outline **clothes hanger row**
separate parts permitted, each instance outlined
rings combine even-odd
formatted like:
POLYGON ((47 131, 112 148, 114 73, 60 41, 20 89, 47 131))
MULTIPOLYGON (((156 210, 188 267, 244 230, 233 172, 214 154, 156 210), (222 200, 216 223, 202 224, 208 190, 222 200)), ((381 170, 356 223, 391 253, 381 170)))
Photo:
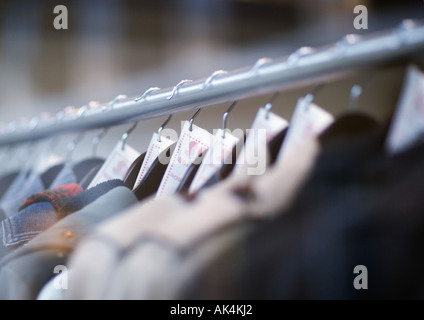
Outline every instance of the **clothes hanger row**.
MULTIPOLYGON (((147 175, 145 181, 133 190, 139 199, 145 198, 157 190, 167 166, 159 160, 172 153, 176 145, 172 143, 155 161, 147 175), (149 185, 148 190, 145 185, 149 185)), ((97 153, 97 148, 100 142, 108 132, 109 128, 103 128, 101 132, 92 139, 92 159, 88 159, 79 163, 82 167, 86 168, 84 165, 87 161, 91 163, 95 158, 96 165, 90 166, 89 170, 84 170, 83 173, 78 174, 80 183, 84 183, 85 189, 105 161, 96 157, 97 153)), ((145 158, 146 154, 144 151, 131 165, 122 179, 128 187, 132 188, 145 158)), ((203 154, 201 154, 197 160, 191 165, 177 190, 180 193, 187 192, 200 165, 203 154)), ((234 146, 232 154, 232 161, 222 166, 220 170, 214 178, 215 182, 224 179, 231 173, 236 161, 237 151, 234 146)), ((285 136, 287 129, 275 137, 272 143, 269 144, 271 155, 271 164, 275 162, 277 155, 285 136)), ((83 140, 85 132, 80 132, 76 137, 67 144, 66 162, 71 162, 73 153, 79 143, 83 140)), ((63 164, 52 167, 43 173, 43 179, 47 184, 52 182, 63 167, 63 164)), ((356 83, 351 89, 350 100, 349 104, 350 108, 357 107, 359 97, 362 92, 362 87, 356 83)), ((226 138, 227 120, 229 115, 236 105, 238 101, 234 101, 222 116, 222 139, 226 138)), ((268 119, 271 108, 280 93, 276 91, 265 105, 266 114, 265 118, 268 119)), ((124 150, 129 136, 136 127, 137 121, 121 136, 122 150, 124 150)), ((303 100, 308 101, 307 105, 311 104, 316 94, 323 88, 322 84, 313 91, 305 96, 303 100)), ((78 118, 84 117, 85 112, 99 105, 91 101, 90 103, 77 113, 78 118)), ((209 86, 215 77, 227 73, 222 70, 218 70, 205 81, 205 87, 209 86)), ((172 113, 159 128, 157 132, 159 143, 161 140, 161 134, 163 130, 172 118, 172 113)), ((185 80, 178 83, 168 98, 171 100, 178 91, 179 88, 190 80, 185 80)), ((189 131, 193 131, 193 122, 202 109, 200 107, 189 120, 189 131)), ((108 104, 108 108, 113 108, 114 104, 120 100, 125 99, 125 95, 119 95, 108 104)), ((150 88, 139 98, 142 99, 160 88, 150 88)), ((267 61, 262 60, 255 68, 257 69, 267 61)), ((67 109, 67 113, 75 113, 75 110, 67 109)), ((35 128, 37 124, 33 121, 33 127, 35 128)), ((213 184, 209 181, 208 185, 213 184)), ((57 138, 54 143, 57 144, 57 138)))
POLYGON ((59 133, 87 130, 96 127, 100 128, 114 125, 127 121, 157 117, 176 110, 185 111, 192 109, 195 105, 200 103, 204 106, 228 102, 229 89, 234 91, 234 100, 291 88, 300 88, 305 86, 305 79, 309 84, 320 83, 324 74, 327 79, 337 80, 364 67, 381 65, 407 57, 416 57, 424 47, 424 27, 421 21, 404 20, 398 27, 374 34, 360 36, 352 34, 345 35, 341 40, 321 48, 302 47, 285 57, 272 59, 268 58, 261 58, 251 67, 231 71, 217 70, 204 81, 183 80, 179 82, 180 86, 162 90, 157 87, 151 88, 143 94, 133 99, 119 99, 115 107, 111 108, 109 104, 103 105, 97 103, 96 108, 90 108, 83 120, 74 122, 82 111, 64 113, 60 121, 54 116, 44 119, 32 130, 28 124, 17 121, 4 126, 0 126, 0 146, 20 142, 39 139, 59 133), (169 97, 178 96, 178 100, 171 104, 169 97), (108 112, 107 116, 97 116, 103 112, 108 112))
MULTIPOLYGON (((136 182, 141 168, 146 158, 146 152, 140 154, 128 167, 122 180, 134 193, 139 201, 157 194, 168 168, 171 157, 175 151, 178 141, 170 144, 163 150, 155 158, 141 181, 137 186, 136 182)), ((349 98, 346 104, 347 111, 325 130, 319 137, 320 141, 325 141, 373 129, 379 124, 369 116, 358 111, 359 100, 372 77, 367 77, 366 79, 355 83, 349 91, 349 98)), ((236 165, 240 150, 234 145, 228 157, 232 160, 226 163, 221 159, 222 163, 217 168, 214 174, 196 191, 191 191, 191 186, 203 162, 204 157, 207 151, 202 151, 197 157, 187 168, 174 192, 187 196, 193 196, 198 192, 215 184, 229 177, 236 165)), ((78 177, 77 181, 84 189, 88 187, 105 162, 104 159, 96 158, 98 145, 107 133, 110 127, 105 127, 92 140, 92 158, 86 159, 73 165, 74 174, 78 177), (90 163, 89 170, 82 163, 90 163)), ((65 164, 59 164, 48 169, 42 175, 46 186, 53 182, 66 164, 72 162, 72 155, 78 144, 83 140, 85 132, 83 131, 67 144, 67 148, 65 164)), ((266 141, 269 154, 269 168, 277 162, 291 125, 289 125, 275 134, 270 141, 266 141)), ((317 95, 324 87, 324 83, 317 86, 307 94, 299 99, 306 113, 311 112, 313 103, 317 95)), ((281 92, 275 92, 263 107, 264 121, 269 121, 277 115, 271 113, 272 107, 281 92)), ((223 113, 220 139, 227 139, 227 121, 230 114, 238 103, 238 100, 232 102, 228 109, 223 113)), ((137 120, 122 136, 120 140, 120 151, 126 151, 128 137, 135 129, 138 124, 137 120)), ((161 142, 165 137, 161 134, 173 117, 171 113, 158 129, 156 135, 156 141, 161 142)), ((187 121, 188 132, 196 131, 198 127, 194 128, 194 121, 201 111, 199 107, 194 114, 187 121)), ((169 101, 178 93, 178 89, 187 81, 182 81, 177 84, 169 97, 169 101)), ((108 104, 108 108, 113 108, 115 103, 124 97, 119 95, 108 104)), ((91 107, 87 107, 76 114, 80 120, 91 107)), ((151 88, 141 95, 145 97, 158 88, 151 88)), ((212 78, 225 73, 225 71, 215 73, 212 78)), ((204 82, 206 87, 211 83, 211 79, 204 82)), ((246 135, 243 136, 242 144, 246 143, 246 135)), ((59 138, 52 139, 56 145, 59 138)), ((31 126, 36 127, 37 123, 33 121, 31 126)), ((28 148, 27 154, 31 153, 28 148)), ((6 151, 10 149, 8 145, 6 151)))

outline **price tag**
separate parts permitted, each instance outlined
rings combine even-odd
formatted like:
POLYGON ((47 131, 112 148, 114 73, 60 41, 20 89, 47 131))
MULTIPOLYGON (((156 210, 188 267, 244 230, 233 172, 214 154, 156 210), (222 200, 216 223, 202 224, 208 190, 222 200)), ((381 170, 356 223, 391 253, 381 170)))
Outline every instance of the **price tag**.
POLYGON ((174 143, 174 141, 163 136, 161 136, 160 142, 158 139, 158 133, 155 132, 153 135, 148 148, 146 152, 146 156, 145 157, 134 185, 133 190, 140 184, 146 173, 160 153, 167 149, 168 147, 174 143))
POLYGON ((223 129, 218 129, 213 137, 213 142, 211 146, 206 153, 198 170, 191 184, 189 190, 189 194, 198 191, 214 174, 218 172, 223 165, 226 160, 232 153, 233 147, 238 143, 239 139, 230 133, 226 132, 223 138, 223 129))
POLYGON ((251 129, 247 131, 247 138, 244 147, 237 158, 236 165, 233 171, 232 175, 243 177, 253 175, 260 175, 264 173, 268 164, 267 153, 268 155, 267 147, 267 143, 279 133, 288 126, 287 120, 271 112, 267 112, 264 108, 259 108, 251 129))
POLYGON ((214 137, 209 132, 197 126, 192 125, 192 131, 188 130, 190 125, 188 121, 185 121, 182 131, 176 146, 166 170, 155 198, 159 198, 166 194, 170 194, 176 191, 184 176, 191 164, 197 159, 199 155, 207 151, 212 143, 214 137))
POLYGON ((100 183, 110 180, 115 179, 123 179, 128 169, 136 158, 141 154, 126 143, 123 149, 122 146, 122 141, 119 141, 98 172, 90 184, 88 188, 95 186, 100 183))
POLYGON ((400 99, 397 106, 386 141, 386 149, 391 154, 395 154, 404 151, 410 147, 419 140, 424 132, 424 75, 416 66, 410 66, 408 69, 402 90, 400 99))
POLYGON ((278 161, 283 161, 289 157, 306 139, 319 136, 330 124, 334 122, 334 117, 329 113, 315 104, 304 98, 298 100, 291 122, 291 124, 289 128, 282 147, 278 155, 278 161))

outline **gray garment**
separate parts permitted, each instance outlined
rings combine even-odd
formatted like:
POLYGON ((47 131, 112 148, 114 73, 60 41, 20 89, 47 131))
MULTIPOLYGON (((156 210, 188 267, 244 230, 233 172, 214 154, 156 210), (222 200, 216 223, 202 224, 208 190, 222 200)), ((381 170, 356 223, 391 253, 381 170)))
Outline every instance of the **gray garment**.
POLYGON ((9 254, 0 261, 0 299, 36 299, 38 294, 42 288, 54 275, 53 270, 58 265, 66 265, 67 259, 69 255, 82 238, 90 233, 97 224, 117 214, 126 208, 138 202, 137 199, 130 189, 123 187, 116 187, 85 207, 85 208, 66 217, 44 232, 33 239, 24 246, 9 254))
POLYGON ((58 290, 57 288, 57 284, 62 286, 67 283, 67 281, 69 270, 66 270, 66 274, 62 272, 59 273, 49 280, 43 287, 36 299, 39 300, 64 300, 64 294, 68 288, 67 287, 62 290, 58 290))
POLYGON ((293 161, 271 168, 263 176, 256 176, 246 186, 244 180, 236 176, 202 191, 192 201, 186 201, 179 195, 168 196, 142 206, 135 206, 126 212, 100 225, 92 235, 84 240, 69 262, 72 273, 69 279, 69 289, 65 293, 66 299, 179 299, 188 290, 198 274, 213 260, 232 245, 244 237, 257 222, 269 219, 273 212, 289 204, 308 175, 318 152, 318 145, 312 140, 311 144, 298 150, 302 157, 292 157, 293 161))

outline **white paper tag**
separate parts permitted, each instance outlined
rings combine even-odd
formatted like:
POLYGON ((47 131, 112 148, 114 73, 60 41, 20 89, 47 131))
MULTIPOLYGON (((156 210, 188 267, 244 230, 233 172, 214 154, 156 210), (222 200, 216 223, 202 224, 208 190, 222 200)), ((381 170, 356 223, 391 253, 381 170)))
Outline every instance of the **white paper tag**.
POLYGON ((306 139, 319 136, 328 126, 334 122, 334 117, 325 110, 315 104, 304 98, 298 99, 298 101, 286 136, 282 147, 278 155, 278 161, 285 161, 300 144, 306 139))
POLYGON ((181 134, 161 182, 156 197, 159 198, 164 195, 174 193, 177 189, 189 167, 198 157, 201 154, 207 151, 213 140, 213 136, 209 132, 194 125, 192 125, 192 131, 188 130, 190 125, 188 121, 185 121, 181 134))
POLYGON ((247 136, 245 144, 239 155, 234 169, 232 175, 248 176, 253 175, 260 175, 264 173, 268 164, 267 153, 267 144, 280 132, 288 126, 287 120, 271 112, 267 112, 264 108, 260 108, 257 113, 251 129, 247 130, 247 136))
POLYGON ((223 129, 218 129, 213 137, 213 142, 212 144, 206 153, 198 170, 191 184, 189 190, 189 194, 198 191, 214 174, 218 172, 223 165, 225 160, 227 160, 228 156, 232 154, 233 147, 238 143, 239 139, 230 133, 225 131, 225 137, 223 137, 223 129))
POLYGON ((402 91, 391 125, 386 142, 386 149, 392 155, 405 150, 412 146, 420 137, 424 132, 424 75, 416 66, 410 66, 408 69, 402 91))
POLYGON ((152 137, 140 170, 133 188, 133 191, 140 184, 146 173, 159 155, 162 152, 167 148, 172 145, 175 141, 171 140, 166 137, 162 136, 161 137, 160 141, 158 141, 158 133, 154 132, 152 137))
POLYGON ((119 141, 98 172, 88 187, 89 188, 93 187, 100 183, 110 180, 115 179, 123 179, 128 169, 136 158, 141 154, 126 143, 123 151, 122 148, 122 141, 119 141))

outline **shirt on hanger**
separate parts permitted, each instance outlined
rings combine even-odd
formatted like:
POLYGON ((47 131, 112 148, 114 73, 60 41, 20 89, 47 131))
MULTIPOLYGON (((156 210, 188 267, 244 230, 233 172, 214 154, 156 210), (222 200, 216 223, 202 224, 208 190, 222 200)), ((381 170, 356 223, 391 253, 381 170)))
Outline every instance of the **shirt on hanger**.
POLYGON ((50 190, 39 192, 26 199, 20 208, 17 214, 2 221, 0 231, 0 237, 2 240, 0 247, 0 258, 9 252, 28 242, 37 235, 41 233, 57 222, 60 218, 57 213, 70 199, 81 192, 82 188, 76 184, 69 184, 50 190))
MULTIPOLYGON (((292 168, 286 163, 284 168, 255 178, 264 180, 254 198, 248 201, 238 189, 243 187, 230 180, 226 180, 197 195, 193 200, 188 201, 178 195, 163 198, 143 206, 137 206, 99 226, 96 232, 85 239, 72 257, 69 266, 72 270, 72 275, 69 279, 69 288, 64 296, 69 299, 175 299, 186 282, 207 261, 206 257, 219 247, 210 246, 213 239, 238 222, 251 219, 261 219, 267 210, 282 206, 285 201, 289 202, 295 192, 296 186, 301 184, 313 162, 317 151, 316 144, 312 142, 302 150, 303 160, 291 162, 292 168), (282 196, 283 191, 279 185, 285 178, 288 184, 286 197, 282 196), (273 197, 275 193, 269 193, 271 187, 281 191, 278 197, 273 197), (102 268, 93 275, 97 263, 102 263, 102 268), (188 268, 187 261, 193 262, 188 268), (273 203, 263 207, 268 201, 273 203), (193 255, 196 259, 190 260, 193 255)), ((232 229, 231 237, 241 235, 237 228, 232 229)))
POLYGON ((83 237, 90 233, 94 226, 102 221, 107 219, 138 201, 131 190, 124 186, 120 186, 113 189, 85 207, 81 210, 66 217, 30 241, 24 246, 12 252, 3 258, 0 262, 0 299, 35 299, 42 288, 54 275, 53 270, 58 265, 65 265, 69 254, 75 247, 83 237))

